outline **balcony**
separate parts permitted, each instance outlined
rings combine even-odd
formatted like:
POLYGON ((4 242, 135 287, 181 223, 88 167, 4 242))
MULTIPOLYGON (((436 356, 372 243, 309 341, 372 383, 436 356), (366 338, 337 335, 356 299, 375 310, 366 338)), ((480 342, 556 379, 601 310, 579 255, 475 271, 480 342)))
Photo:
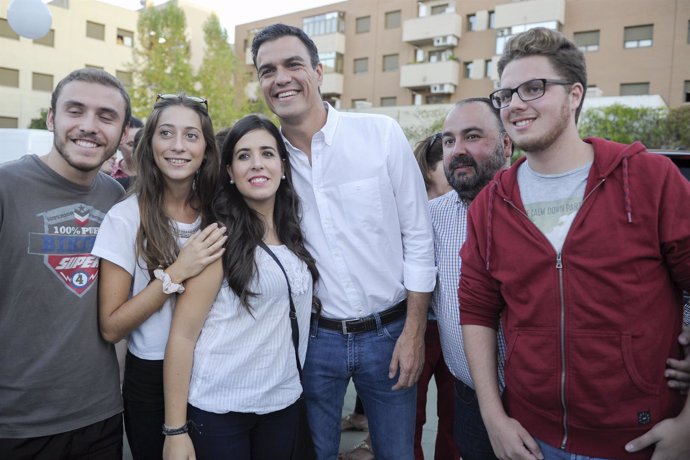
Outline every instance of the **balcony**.
POLYGON ((555 21, 563 25, 565 21, 566 0, 529 0, 519 2, 496 5, 495 12, 495 28, 499 29, 506 28, 510 28, 514 26, 555 21))
MULTIPOLYGON (((459 81, 460 71, 460 63, 454 60, 447 60, 447 61, 419 63, 401 66, 400 79, 400 86, 410 89, 424 89, 433 85, 440 85, 449 84, 457 86, 459 81)), ((441 88, 449 88, 447 85, 441 88)))
POLYGON ((319 52, 336 52, 341 54, 345 54, 346 47, 345 44, 345 33, 330 33, 323 35, 317 35, 311 37, 315 44, 319 52))
POLYGON ((323 75, 323 79, 321 87, 320 87, 322 95, 327 96, 336 95, 340 96, 343 92, 344 82, 344 78, 342 74, 338 73, 327 73, 323 75))
MULTIPOLYGON (((462 21, 462 17, 453 11, 442 14, 438 14, 406 20, 403 25, 403 41, 415 46, 424 46, 426 45, 439 46, 434 44, 435 40, 439 43, 439 37, 449 40, 445 37, 454 37, 455 41, 455 45, 449 45, 453 46, 457 45, 457 40, 461 37, 462 21)), ((454 42, 451 38, 450 43, 454 42)))

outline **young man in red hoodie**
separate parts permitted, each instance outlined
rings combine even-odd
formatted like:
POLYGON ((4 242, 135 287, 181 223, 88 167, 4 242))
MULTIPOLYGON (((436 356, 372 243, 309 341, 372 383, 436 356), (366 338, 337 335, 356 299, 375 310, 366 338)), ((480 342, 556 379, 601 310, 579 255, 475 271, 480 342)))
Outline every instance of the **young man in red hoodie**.
POLYGON ((587 458, 646 459, 689 459, 690 453, 690 402, 663 381, 666 357, 681 358, 683 352, 676 339, 682 327, 681 289, 690 290, 690 217, 685 204, 690 201, 690 185, 668 159, 647 153, 641 144, 624 145, 600 139, 579 139, 576 123, 587 87, 584 57, 577 47, 558 32, 537 27, 511 39, 498 65, 501 86, 490 96, 512 141, 525 152, 525 158, 499 174, 477 197, 469 211, 467 240, 460 253, 463 262, 459 293, 464 343, 484 420, 496 455, 502 459, 562 459, 574 454, 587 458), (496 379, 496 332, 500 317, 508 346, 505 366, 506 390, 501 400, 496 379))

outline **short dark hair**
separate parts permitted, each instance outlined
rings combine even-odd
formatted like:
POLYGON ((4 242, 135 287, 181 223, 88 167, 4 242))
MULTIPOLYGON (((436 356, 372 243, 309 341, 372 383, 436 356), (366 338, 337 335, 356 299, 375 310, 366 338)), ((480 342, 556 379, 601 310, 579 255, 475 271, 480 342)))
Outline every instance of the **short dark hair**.
POLYGON ((454 107, 459 107, 467 104, 474 103, 482 103, 487 105, 493 115, 494 115, 499 133, 503 134, 506 132, 501 119, 500 114, 500 110, 495 108, 492 103, 490 99, 486 97, 471 97, 473 98, 468 98, 457 101, 454 105, 454 107))
POLYGON ((138 118, 132 115, 131 117, 130 115, 128 126, 131 128, 143 128, 144 125, 142 121, 138 118))
POLYGON ((83 69, 74 70, 60 81, 55 88, 51 96, 51 109, 56 112, 57 101, 64 87, 69 83, 76 81, 98 84, 115 88, 120 92, 125 102, 125 113, 123 125, 123 131, 124 126, 131 117, 131 104, 129 96, 126 90, 120 81, 115 77, 109 73, 101 69, 91 68, 81 68, 83 69))
POLYGON ((315 44, 303 30, 299 28, 280 23, 276 23, 268 26, 256 33, 252 42, 251 48, 251 52, 254 65, 257 67, 257 55, 261 45, 268 41, 273 41, 286 36, 292 36, 296 37, 303 43, 307 50, 309 55, 312 68, 316 68, 320 61, 317 48, 315 44))
POLYGON ((503 54, 499 60, 497 66, 498 73, 500 78, 505 68, 511 61, 530 56, 542 56, 548 59, 550 64, 561 77, 568 81, 580 83, 583 87, 583 96, 575 115, 575 120, 577 121, 582 108, 587 87, 587 74, 585 58, 581 50, 561 33, 557 31, 541 27, 537 27, 518 34, 511 38, 506 44, 503 54))

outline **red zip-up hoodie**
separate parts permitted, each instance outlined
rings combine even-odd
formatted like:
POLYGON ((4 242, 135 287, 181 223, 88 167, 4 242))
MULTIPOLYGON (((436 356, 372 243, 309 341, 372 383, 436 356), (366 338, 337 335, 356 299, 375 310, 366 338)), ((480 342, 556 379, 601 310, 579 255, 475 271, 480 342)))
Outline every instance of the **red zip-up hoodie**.
POLYGON ((582 455, 621 459, 650 459, 653 449, 630 455, 624 449, 625 444, 649 430, 660 420, 678 415, 684 405, 684 397, 667 387, 664 371, 667 357, 682 358, 682 350, 677 342, 682 320, 681 288, 690 291, 690 185, 667 157, 646 153, 643 144, 624 145, 590 137, 595 154, 582 203, 559 254, 542 233, 528 218, 520 196, 516 170, 524 160, 501 172, 476 198, 469 209, 467 239, 461 251, 462 271, 458 293, 461 307, 461 323, 497 328, 501 317, 507 344, 504 403, 508 414, 519 421, 531 435, 545 442, 582 455))

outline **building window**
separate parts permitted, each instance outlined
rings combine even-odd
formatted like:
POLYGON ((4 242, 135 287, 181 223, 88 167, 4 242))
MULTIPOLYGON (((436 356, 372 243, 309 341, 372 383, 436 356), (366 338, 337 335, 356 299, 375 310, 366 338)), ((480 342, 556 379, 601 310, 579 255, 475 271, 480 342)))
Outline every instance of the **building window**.
POLYGON ((588 52, 599 51, 600 30, 593 30, 595 31, 575 32, 574 35, 574 41, 580 50, 584 52, 588 52))
POLYGON ((383 71, 385 72, 394 71, 398 71, 399 61, 399 54, 393 54, 389 55, 383 55, 383 71))
POLYGON ((303 18, 303 29, 305 33, 310 36, 329 35, 327 34, 341 33, 345 33, 345 27, 344 12, 338 12, 336 11, 309 17, 303 18))
POLYGON ((368 58, 358 58, 353 60, 354 66, 354 71, 353 69, 354 74, 364 74, 368 73, 368 58))
POLYGON ((0 86, 15 87, 19 87, 19 70, 10 68, 0 67, 0 86))
POLYGON ((104 67, 96 65, 89 64, 85 64, 85 67, 88 68, 96 69, 100 70, 104 70, 104 67))
POLYGON ((396 106, 397 104, 397 97, 381 97, 380 102, 380 106, 383 107, 389 107, 396 106))
POLYGON ((486 60, 485 61, 485 77, 488 78, 492 78, 492 77, 494 73, 494 61, 490 59, 486 60))
POLYGON ((401 10, 386 12, 385 15, 385 29, 392 29, 399 28, 401 24, 401 10))
POLYGON ((33 43, 36 44, 52 47, 54 47, 54 37, 55 33, 54 29, 51 29, 44 37, 37 39, 33 40, 33 43))
POLYGON ((128 88, 132 86, 133 82, 132 72, 126 71, 116 70, 116 77, 124 86, 128 88))
POLYGON ((117 35, 116 40, 117 44, 122 45, 129 47, 133 47, 133 42, 134 32, 118 28, 117 31, 117 35))
POLYGON ((14 32, 10 26, 8 20, 4 18, 0 18, 0 37, 8 38, 10 39, 19 40, 19 35, 14 32))
POLYGON ((471 61, 467 61, 469 62, 464 62, 463 69, 463 76, 468 79, 471 78, 472 73, 473 71, 473 67, 474 63, 471 61))
POLYGON ((496 48, 495 54, 499 55, 503 54, 504 48, 507 41, 515 35, 537 27, 543 27, 552 30, 559 30, 559 21, 546 21, 544 22, 516 25, 509 27, 497 29, 496 48))
POLYGON ((495 27, 495 18, 496 16, 495 11, 489 11, 488 16, 488 28, 490 29, 494 29, 495 27))
POLYGON ((0 116, 0 128, 3 128, 14 129, 18 128, 18 118, 0 116))
POLYGON ((432 6, 431 9, 430 14, 433 15, 445 14, 449 6, 449 4, 445 3, 447 4, 443 4, 432 6))
POLYGON ((356 18, 356 32, 357 34, 364 33, 368 33, 370 30, 371 17, 369 16, 364 16, 366 17, 362 17, 356 18))
POLYGON ((644 25, 640 26, 624 27, 624 48, 629 48, 650 47, 653 43, 653 25, 644 25))
POLYGON ((448 61, 454 56, 452 50, 436 50, 428 52, 429 62, 431 63, 448 61))
POLYGON ((90 38, 101 40, 105 40, 105 25, 97 23, 90 21, 86 21, 86 36, 90 38))
POLYGON ((477 28, 477 18, 475 14, 472 14, 467 16, 467 30, 470 31, 475 31, 477 28))
POLYGON ((44 91, 51 92, 53 89, 53 77, 52 75, 33 72, 32 75, 32 89, 36 91, 44 91))
POLYGON ((333 52, 325 52, 323 53, 319 53, 319 59, 323 66, 324 73, 336 73, 343 74, 343 56, 341 53, 333 52))
POLYGON ((639 83, 625 83, 620 85, 620 96, 649 95, 649 82, 641 82, 639 83))
POLYGON ((686 80, 685 82, 684 80, 684 89, 683 102, 688 103, 690 103, 690 80, 686 80))
POLYGON ((370 105, 365 98, 355 99, 353 97, 352 102, 352 108, 356 108, 354 109, 360 108, 364 106, 370 106, 370 105))

